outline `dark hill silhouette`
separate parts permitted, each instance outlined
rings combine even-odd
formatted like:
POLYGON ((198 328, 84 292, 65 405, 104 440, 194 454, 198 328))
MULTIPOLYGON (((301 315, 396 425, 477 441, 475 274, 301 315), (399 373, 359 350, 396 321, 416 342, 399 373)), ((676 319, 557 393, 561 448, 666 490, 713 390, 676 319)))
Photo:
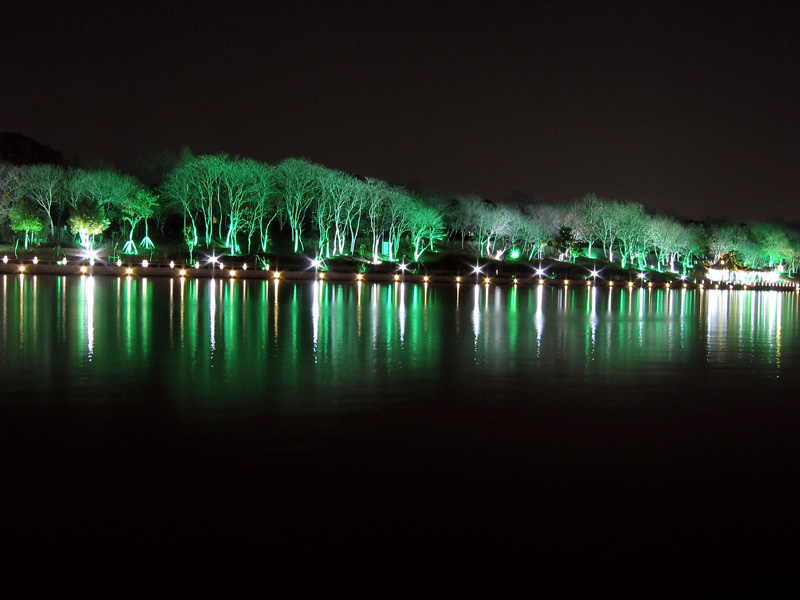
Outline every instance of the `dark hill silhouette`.
POLYGON ((0 160, 17 165, 42 164, 63 164, 64 158, 61 153, 32 139, 18 133, 8 132, 1 132, 0 137, 0 160))

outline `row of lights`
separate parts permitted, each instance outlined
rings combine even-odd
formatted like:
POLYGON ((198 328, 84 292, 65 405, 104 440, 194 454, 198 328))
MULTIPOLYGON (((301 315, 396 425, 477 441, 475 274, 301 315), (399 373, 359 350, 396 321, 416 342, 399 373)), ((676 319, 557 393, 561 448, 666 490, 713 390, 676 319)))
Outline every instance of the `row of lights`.
MULTIPOLYGON (((187 275, 187 269, 179 269, 178 274, 181 278, 187 275)), ((125 267, 125 274, 129 276, 133 275, 133 269, 130 267, 125 267)), ((281 273, 275 270, 272 274, 272 279, 280 279, 281 273)), ((79 268, 80 274, 85 274, 89 271, 85 265, 79 268)), ((364 275, 360 273, 356 275, 356 280, 361 283, 364 279, 364 275)), ((491 284, 491 278, 485 276, 484 281, 485 286, 491 284)), ((430 283, 430 277, 427 275, 423 276, 423 283, 430 283)), ((515 285, 519 284, 519 279, 515 276, 511 281, 515 285)), ((570 284, 570 280, 565 279, 562 284, 567 288, 570 284)), ((596 284, 591 281, 587 281, 586 285, 591 288, 596 284)), ((632 289, 635 285, 633 281, 629 281, 627 287, 632 289)), ((228 273, 232 277, 236 276, 236 271, 232 269, 228 273)), ((319 279, 324 280, 325 276, 324 272, 318 274, 319 279)), ((25 266, 20 264, 19 271, 25 273, 25 266)), ((394 281, 400 281, 400 275, 394 274, 394 281)), ((458 275, 455 279, 457 283, 461 283, 462 277, 458 275)), ((539 285, 544 285, 545 281, 543 278, 538 280, 539 285)), ((614 287, 614 281, 608 281, 608 287, 614 287)), ((653 282, 648 282, 648 288, 652 289, 654 287, 653 282)), ((700 283, 697 287, 701 290, 705 288, 704 284, 700 283)), ((800 292, 800 284, 794 286, 796 291, 800 292)), ((720 289, 720 284, 715 284, 714 289, 720 289)), ((684 282, 681 287, 687 288, 688 284, 684 282)), ((747 290, 748 286, 744 283, 743 290, 747 290)), ((792 284, 785 284, 784 287, 789 288, 792 284)), ((670 288, 671 286, 665 284, 665 288, 670 288)), ((733 289, 731 286, 722 289, 733 289)), ((147 264, 143 264, 142 267, 147 267, 147 264)), ((174 264, 170 266, 174 269, 174 264)))
MULTIPOLYGON (((590 274, 592 279, 586 281, 586 285, 590 287, 596 285, 596 279, 599 275, 599 271, 593 270, 590 274)), ((538 282, 540 286, 545 284, 545 271, 540 268, 536 272, 539 277, 538 282)), ((91 266, 95 264, 96 252, 89 251, 86 256, 91 266)), ((213 264, 219 264, 220 269, 224 271, 224 264, 212 256, 208 261, 213 264)), ((800 284, 781 283, 781 287, 790 288, 794 285, 796 291, 800 292, 800 284)), ((315 259, 311 261, 313 267, 318 270, 322 264, 319 259, 315 259)), ((482 273, 481 267, 477 264, 473 271, 476 277, 482 273)), ((186 268, 180 268, 179 277, 184 277, 188 274, 186 268)), ((130 276, 134 273, 132 267, 125 267, 125 274, 130 276)), ((281 275, 277 270, 272 273, 272 279, 279 279, 281 275)), ((407 269, 407 264, 401 263, 398 268, 404 273, 407 269)), ((361 272, 356 275, 356 280, 360 282, 364 280, 364 276, 361 272)), ((144 259, 140 265, 146 269, 149 265, 149 260, 144 259)), ((491 277, 483 277, 484 285, 490 285, 491 277)), ((430 282, 430 276, 424 274, 423 279, 424 284, 430 282)), ((325 279, 325 272, 317 272, 318 279, 325 279)), ((393 277, 394 281, 400 281, 402 276, 396 273, 393 277)), ((234 277, 237 272, 233 269, 229 269, 229 276, 234 277)), ((66 257, 57 263, 62 266, 67 264, 66 257)), ((514 285, 519 284, 519 280, 516 276, 511 279, 514 285)), ((79 269, 82 274, 88 273, 85 265, 79 269)), ((638 278, 645 282, 645 273, 639 273, 638 278)), ((629 281, 627 285, 630 289, 635 286, 635 281, 629 281)), ((3 264, 10 262, 6 254, 2 259, 3 264)), ((686 277, 682 276, 683 283, 682 287, 687 288, 686 277)), ((462 283, 462 277, 456 275, 455 282, 462 283)), ((115 263, 117 267, 122 267, 122 261, 118 259, 115 263)), ((25 272, 25 265, 19 265, 19 272, 25 272)), ((562 285, 569 286, 571 280, 565 279, 562 285)), ((702 281, 697 287, 702 290, 706 287, 702 281)), ((200 264, 198 260, 193 265, 195 269, 200 268, 200 264)), ((175 269, 175 261, 170 261, 169 267, 175 269)), ((34 256, 32 264, 38 264, 38 257, 34 256)), ((608 281, 608 287, 614 287, 614 281, 608 281)), ((653 282, 648 282, 648 288, 654 288, 653 282)), ((714 284, 714 289, 720 289, 720 284, 714 284)), ((243 263, 242 270, 247 270, 247 264, 243 263)), ((743 284, 742 289, 747 290, 748 284, 743 284)), ((732 285, 722 289, 733 289, 732 285)), ((668 283, 663 287, 670 288, 668 283)))

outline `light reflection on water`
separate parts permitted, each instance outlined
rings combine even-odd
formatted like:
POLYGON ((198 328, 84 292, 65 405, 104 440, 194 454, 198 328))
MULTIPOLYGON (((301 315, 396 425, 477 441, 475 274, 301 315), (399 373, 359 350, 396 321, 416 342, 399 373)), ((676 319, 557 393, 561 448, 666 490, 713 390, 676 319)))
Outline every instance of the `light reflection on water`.
POLYGON ((613 394, 637 386, 647 387, 700 385, 722 391, 740 384, 744 375, 760 382, 797 377, 789 367, 797 357, 798 298, 794 293, 715 290, 607 289, 576 287, 500 287, 481 285, 340 284, 321 281, 298 284, 274 281, 35 277, 4 275, 0 287, 4 309, 0 326, 1 368, 7 399, 47 401, 59 396, 74 401, 112 402, 125 394, 149 394, 188 410, 312 410, 407 400, 432 401, 479 391, 486 397, 522 400, 535 397, 540 386, 550 386, 568 396, 601 389, 613 394))

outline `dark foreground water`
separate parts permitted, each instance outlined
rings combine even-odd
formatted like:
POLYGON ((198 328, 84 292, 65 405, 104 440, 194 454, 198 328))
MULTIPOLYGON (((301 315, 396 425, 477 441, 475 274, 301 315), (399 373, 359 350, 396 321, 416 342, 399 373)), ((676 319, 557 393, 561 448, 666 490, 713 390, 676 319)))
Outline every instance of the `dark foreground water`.
POLYGON ((264 591, 374 593, 449 591, 531 595, 546 589, 615 593, 700 592, 728 589, 774 592, 797 588, 800 523, 800 374, 800 303, 797 295, 779 292, 606 290, 222 281, 201 281, 3 276, 0 280, 0 465, 4 496, 3 543, 26 562, 133 568, 128 584, 159 567, 175 573, 184 561, 212 573, 224 567, 263 578, 264 591))

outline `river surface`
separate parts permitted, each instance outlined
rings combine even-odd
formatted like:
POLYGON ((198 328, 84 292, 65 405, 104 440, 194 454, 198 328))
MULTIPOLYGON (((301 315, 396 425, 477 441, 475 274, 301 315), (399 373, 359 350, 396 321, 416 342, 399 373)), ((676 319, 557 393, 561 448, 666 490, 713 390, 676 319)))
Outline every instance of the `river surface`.
POLYGON ((291 584, 293 591, 358 586, 360 572, 381 576, 383 593, 402 590, 424 576, 445 590, 482 589, 527 595, 551 585, 606 593, 736 589, 783 591, 797 582, 800 483, 800 296, 785 292, 652 290, 387 284, 23 276, 5 275, 0 279, 0 471, 9 503, 3 536, 25 556, 75 557, 76 548, 97 560, 147 555, 156 560, 251 560, 272 566, 275 578, 288 566, 305 565, 308 576, 291 584))

